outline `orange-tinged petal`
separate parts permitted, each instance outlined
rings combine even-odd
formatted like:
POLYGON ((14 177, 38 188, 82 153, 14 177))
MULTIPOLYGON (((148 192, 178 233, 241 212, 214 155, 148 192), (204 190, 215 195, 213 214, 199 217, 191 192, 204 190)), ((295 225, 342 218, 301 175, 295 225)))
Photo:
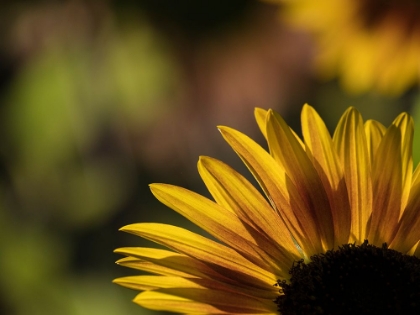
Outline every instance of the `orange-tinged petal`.
POLYGON ((285 168, 286 173, 292 181, 298 192, 299 198, 304 202, 306 210, 306 215, 311 217, 310 221, 313 229, 317 231, 323 243, 325 250, 334 246, 334 231, 331 211, 329 201, 321 180, 311 161, 308 157, 305 151, 290 130, 290 128, 282 118, 281 116, 269 110, 269 119, 267 125, 267 133, 270 152, 276 161, 285 168))
POLYGON ((367 223, 371 214, 372 208, 372 194, 371 171, 371 165, 369 159, 366 137, 362 118, 359 112, 354 108, 349 108, 341 118, 334 133, 333 140, 335 146, 343 168, 350 202, 352 223, 351 227, 350 242, 356 241, 361 242, 367 237, 367 223))
POLYGON ((244 258, 232 249, 202 236, 194 233, 182 228, 166 224, 152 223, 139 223, 126 226, 120 230, 131 233, 142 237, 163 245, 178 252, 195 258, 207 265, 217 272, 222 274, 235 281, 260 288, 265 288, 272 285, 276 282, 276 277, 272 274, 250 262, 244 258))
POLYGON ((266 240, 272 247, 268 252, 272 256, 277 258, 276 262, 280 268, 287 271, 290 267, 290 261, 299 260, 299 253, 288 232, 286 227, 283 222, 270 206, 264 198, 245 178, 230 167, 222 162, 208 157, 201 157, 198 165, 200 175, 214 198, 220 204, 236 213, 242 221, 247 222, 254 229, 253 235, 257 234, 265 236, 266 240))
POLYGON ((290 233, 295 239, 301 248, 305 250, 306 259, 313 255, 323 251, 321 239, 313 220, 308 214, 308 210, 305 204, 302 200, 296 188, 282 167, 262 148, 247 136, 233 129, 226 127, 218 127, 224 138, 239 156, 246 165, 256 179, 267 196, 273 207, 278 213, 288 228, 290 233))
POLYGON ((311 106, 305 105, 302 111, 302 131, 308 156, 311 160, 319 175, 328 197, 332 214, 334 229, 335 248, 348 242, 350 233, 351 217, 349 201, 347 191, 343 170, 333 144, 331 137, 325 124, 316 111, 311 106))
POLYGON ((369 235, 368 240, 372 245, 381 246, 384 242, 389 243, 393 238, 395 234, 400 212, 402 192, 401 144, 401 134, 399 129, 395 126, 391 125, 384 136, 378 148, 372 171, 373 185, 373 208, 371 218, 369 235))

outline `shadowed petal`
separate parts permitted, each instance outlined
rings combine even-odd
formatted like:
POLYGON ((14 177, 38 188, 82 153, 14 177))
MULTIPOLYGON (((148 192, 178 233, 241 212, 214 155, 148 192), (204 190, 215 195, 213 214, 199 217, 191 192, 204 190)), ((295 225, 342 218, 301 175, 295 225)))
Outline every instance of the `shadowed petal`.
POLYGON ((301 248, 304 248, 307 257, 317 253, 323 251, 323 247, 317 226, 305 205, 292 181, 286 173, 283 167, 273 159, 270 155, 251 139, 243 134, 233 129, 225 127, 218 127, 225 139, 248 167, 266 194, 273 207, 278 213, 301 248))
MULTIPOLYGON (((152 191, 156 198, 169 207, 173 209, 217 238, 222 241, 254 263, 265 269, 275 268, 276 262, 268 253, 275 255, 278 251, 272 242, 268 241, 261 233, 253 232, 250 226, 240 220, 237 215, 216 203, 200 195, 180 187, 163 184, 154 184, 150 186, 152 191)), ((286 274, 285 270, 280 274, 286 274)), ((277 266, 277 273, 280 273, 277 266)))
POLYGON ((372 193, 371 168, 362 117, 358 111, 354 108, 349 108, 341 118, 338 124, 333 137, 333 141, 344 169, 344 174, 347 186, 351 209, 351 217, 352 219, 350 241, 360 241, 367 238, 367 223, 371 214, 372 208, 372 193))
POLYGON ((283 270, 287 270, 291 267, 289 261, 299 259, 299 253, 289 234, 287 233, 287 229, 283 222, 277 214, 271 207, 260 193, 241 175, 227 165, 218 160, 207 157, 201 157, 198 166, 203 180, 217 202, 225 207, 230 209, 238 215, 242 221, 249 223, 253 230, 250 235, 265 235, 265 242, 270 243, 271 248, 268 252, 271 256, 276 257, 276 261, 277 267, 281 266, 283 270))
POLYGON ((372 172, 373 182, 373 208, 371 218, 370 229, 368 238, 370 243, 377 246, 381 246, 385 242, 389 243, 395 234, 400 212, 402 192, 401 144, 401 134, 399 129, 393 125, 391 125, 384 136, 377 150, 377 154, 374 163, 372 172))
POLYGON ((311 160, 319 175, 323 186, 328 196, 334 227, 334 231, 335 247, 344 244, 348 242, 350 233, 351 219, 350 207, 343 170, 336 152, 330 135, 324 123, 315 110, 311 106, 305 105, 302 111, 302 131, 305 142, 307 155, 311 160))
POLYGON ((327 196, 319 176, 312 163, 308 157, 304 149, 297 140, 290 130, 290 128, 280 116, 272 111, 269 111, 269 119, 267 125, 267 133, 270 152, 276 161, 283 167, 297 189, 300 198, 305 204, 306 214, 311 216, 312 225, 317 229, 323 243, 324 249, 333 248, 334 242, 334 231, 330 206, 327 196))
POLYGON ((412 186, 410 194, 406 208, 401 217, 401 218, 398 230, 394 239, 390 245, 390 247, 395 249, 403 253, 407 252, 419 241, 420 237, 420 228, 419 230, 420 222, 420 176, 416 176, 412 186))

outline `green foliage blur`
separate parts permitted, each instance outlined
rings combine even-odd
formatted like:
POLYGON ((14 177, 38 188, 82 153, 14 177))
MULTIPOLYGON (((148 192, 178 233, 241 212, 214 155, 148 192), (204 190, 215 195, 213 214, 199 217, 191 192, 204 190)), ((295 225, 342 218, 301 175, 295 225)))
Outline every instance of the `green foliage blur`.
MULTIPOLYGON (((146 185, 152 182, 168 182, 206 194, 194 167, 199 155, 210 155, 223 160, 245 173, 245 169, 219 136, 215 125, 225 124, 239 129, 261 141, 253 116, 253 107, 273 108, 282 113, 293 127, 299 128, 299 112, 304 102, 314 105, 332 129, 347 106, 356 106, 366 119, 374 118, 388 125, 402 109, 413 113, 416 120, 420 120, 420 99, 414 90, 395 100, 374 94, 352 97, 341 90, 336 82, 319 82, 313 77, 310 64, 314 44, 308 35, 288 28, 278 20, 277 7, 251 1, 205 1, 193 4, 189 1, 150 1, 133 2, 68 1, 32 2, 19 1, 3 5, 0 16, 0 116, 0 313, 5 315, 154 314, 130 302, 136 293, 112 284, 113 278, 137 273, 113 264, 119 257, 111 252, 118 247, 151 245, 142 240, 117 231, 121 226, 140 221, 156 221, 196 228, 153 199, 146 185)), ((415 134, 415 160, 420 162, 420 136, 415 134)))

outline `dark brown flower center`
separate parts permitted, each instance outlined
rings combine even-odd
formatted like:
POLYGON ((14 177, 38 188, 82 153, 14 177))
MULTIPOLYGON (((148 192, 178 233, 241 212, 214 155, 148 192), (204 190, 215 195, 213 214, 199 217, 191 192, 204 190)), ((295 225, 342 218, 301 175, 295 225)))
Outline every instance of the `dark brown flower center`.
POLYGON ((400 315, 420 315, 420 259, 416 257, 402 254, 394 250, 389 249, 385 243, 381 248, 369 244, 366 240, 362 245, 345 244, 337 250, 330 250, 325 253, 311 257, 311 262, 307 263, 300 261, 294 263, 290 271, 291 277, 290 281, 278 281, 281 295, 275 300, 279 311, 283 315, 313 315, 317 314, 330 315, 355 315, 385 314, 400 315))

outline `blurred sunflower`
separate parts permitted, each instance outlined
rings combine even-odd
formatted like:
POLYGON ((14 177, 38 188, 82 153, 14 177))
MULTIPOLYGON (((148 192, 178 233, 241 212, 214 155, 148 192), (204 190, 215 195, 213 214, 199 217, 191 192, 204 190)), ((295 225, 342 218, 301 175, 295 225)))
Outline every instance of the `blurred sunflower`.
POLYGON ((339 76, 342 84, 349 92, 360 93, 375 90, 387 95, 397 96, 419 83, 420 65, 420 2, 416 0, 322 0, 318 1, 306 0, 289 1, 271 0, 270 2, 282 3, 282 15, 287 21, 314 34, 317 40, 319 51, 315 62, 318 72, 327 79, 339 76))
POLYGON ((269 153, 245 135, 229 127, 218 127, 224 138, 244 162, 258 182, 266 198, 246 179, 226 164, 209 157, 200 157, 198 164, 199 173, 215 201, 182 188, 164 184, 153 184, 150 189, 159 200, 208 232, 219 242, 175 226, 157 223, 140 223, 126 226, 121 229, 152 241, 171 249, 143 248, 120 248, 115 252, 128 256, 118 261, 120 265, 148 272, 152 274, 125 277, 114 280, 116 284, 142 291, 133 301, 148 309, 194 314, 344 314, 420 314, 420 308, 420 210, 420 169, 413 170, 411 141, 413 133, 412 119, 405 113, 398 116, 388 128, 376 121, 363 121, 359 111, 350 107, 341 118, 332 138, 323 121, 312 107, 305 105, 302 112, 302 140, 297 136, 277 113, 260 109, 255 111, 258 124, 268 142, 269 153))

